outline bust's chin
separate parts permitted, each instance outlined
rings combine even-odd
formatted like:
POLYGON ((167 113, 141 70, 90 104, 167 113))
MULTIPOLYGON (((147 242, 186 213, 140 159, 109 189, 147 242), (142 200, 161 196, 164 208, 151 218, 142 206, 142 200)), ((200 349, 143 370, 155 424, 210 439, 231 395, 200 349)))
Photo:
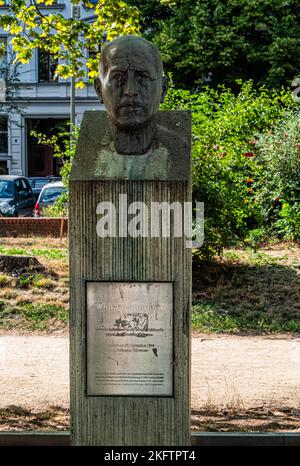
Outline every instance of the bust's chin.
POLYGON ((153 120, 153 116, 147 119, 128 116, 125 117, 116 119, 110 118, 111 123, 119 129, 119 130, 124 131, 137 131, 142 129, 149 125, 153 120))
POLYGON ((126 119, 124 118, 117 120, 110 119, 113 137, 116 149, 119 154, 134 155, 141 155, 147 152, 152 145, 156 132, 156 127, 153 116, 152 118, 146 120, 134 119, 126 119))

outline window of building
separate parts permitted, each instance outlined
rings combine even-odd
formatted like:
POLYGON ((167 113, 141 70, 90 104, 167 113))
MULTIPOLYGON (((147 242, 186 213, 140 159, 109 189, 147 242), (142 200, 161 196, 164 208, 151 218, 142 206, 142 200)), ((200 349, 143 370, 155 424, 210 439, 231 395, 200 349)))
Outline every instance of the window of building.
POLYGON ((38 82, 56 82, 58 78, 55 75, 56 69, 58 64, 58 60, 50 53, 39 49, 38 54, 38 82))
POLYGON ((8 174, 8 170, 7 161, 5 160, 0 160, 0 175, 6 175, 8 174))
POLYGON ((7 154, 8 152, 8 120, 6 116, 0 116, 0 153, 4 153, 7 154))

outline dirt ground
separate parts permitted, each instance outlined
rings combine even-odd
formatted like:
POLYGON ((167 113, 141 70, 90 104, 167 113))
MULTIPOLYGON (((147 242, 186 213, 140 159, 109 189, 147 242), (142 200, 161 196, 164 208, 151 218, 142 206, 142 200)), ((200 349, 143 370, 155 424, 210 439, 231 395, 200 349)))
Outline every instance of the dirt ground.
POLYGON ((220 335, 194 334, 192 346, 192 430, 211 431, 300 431, 300 338, 287 335, 252 336, 246 335, 220 335))
MULTIPOLYGON (((194 333, 192 344, 192 430, 211 431, 281 431, 300 431, 300 338, 287 335, 269 336, 212 335, 194 333)), ((69 386, 68 375, 69 368, 68 363, 69 347, 68 336, 64 331, 55 335, 25 335, 3 332, 0 336, 0 421, 0 430, 38 430, 68 429, 69 386)))
MULTIPOLYGON (((299 331, 300 295, 300 246, 295 244, 277 244, 264 248, 256 253, 235 250, 225 251, 224 257, 210 264, 193 268, 193 292, 194 304, 200 306, 202 315, 206 315, 206 321, 196 328, 208 333, 194 333, 192 347, 192 430, 211 431, 300 431, 300 335, 299 331), (235 328, 224 328, 224 320, 228 318, 240 319, 235 328), (294 335, 270 333, 269 323, 275 332, 294 331, 294 335), (264 321, 269 327, 262 326, 264 321), (247 330, 247 335, 240 334, 247 330)), ((68 261, 66 240, 38 238, 1 238, 0 253, 7 255, 23 254, 37 257, 44 269, 36 274, 30 272, 18 274, 0 270, 0 430, 65 430, 69 429, 68 342, 68 261)))

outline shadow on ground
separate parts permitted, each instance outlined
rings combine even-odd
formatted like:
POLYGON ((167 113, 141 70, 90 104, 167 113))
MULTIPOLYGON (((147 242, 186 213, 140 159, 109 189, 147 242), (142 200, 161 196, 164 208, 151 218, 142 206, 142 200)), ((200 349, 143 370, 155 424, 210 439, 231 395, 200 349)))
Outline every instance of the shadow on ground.
POLYGON ((43 411, 37 412, 19 406, 11 405, 10 406, 0 409, 0 431, 61 431, 69 430, 69 410, 58 406, 49 407, 43 411))
POLYGON ((191 421, 191 431, 212 432, 277 432, 281 431, 300 432, 300 410, 285 408, 276 409, 275 407, 270 408, 262 407, 257 407, 245 410, 239 410, 238 412, 226 410, 210 410, 192 410, 191 421))
MULTIPOLYGON (((237 412, 224 410, 192 410, 191 417, 191 430, 201 432, 268 432, 281 431, 300 432, 300 410, 296 410, 288 408, 275 409, 277 408, 258 407, 237 412)), ((69 410, 58 406, 54 406, 39 412, 34 412, 19 406, 9 406, 0 410, 0 431, 4 432, 21 431, 41 431, 48 432, 69 430, 69 410)))

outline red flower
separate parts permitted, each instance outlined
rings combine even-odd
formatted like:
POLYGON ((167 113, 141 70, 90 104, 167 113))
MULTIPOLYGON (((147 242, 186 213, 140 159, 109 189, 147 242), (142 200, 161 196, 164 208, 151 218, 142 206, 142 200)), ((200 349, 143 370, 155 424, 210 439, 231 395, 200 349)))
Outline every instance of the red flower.
POLYGON ((247 152, 243 154, 245 158, 246 157, 249 158, 254 157, 255 154, 251 152, 247 152))

